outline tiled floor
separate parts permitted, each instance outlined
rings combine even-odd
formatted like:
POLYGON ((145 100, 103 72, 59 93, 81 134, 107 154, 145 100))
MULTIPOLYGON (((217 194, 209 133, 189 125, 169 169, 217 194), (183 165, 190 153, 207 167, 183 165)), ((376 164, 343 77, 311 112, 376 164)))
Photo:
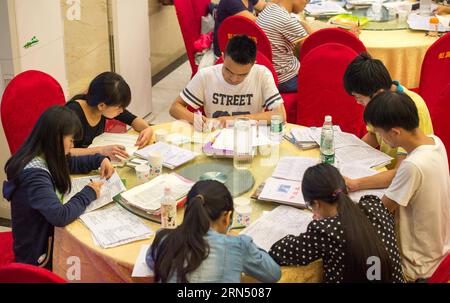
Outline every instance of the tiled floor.
POLYGON ((153 124, 158 124, 173 121, 175 120, 169 115, 169 109, 172 103, 184 88, 190 79, 191 73, 191 69, 188 61, 187 61, 170 74, 155 85, 152 89, 152 104, 153 108, 151 117, 148 121, 153 124))

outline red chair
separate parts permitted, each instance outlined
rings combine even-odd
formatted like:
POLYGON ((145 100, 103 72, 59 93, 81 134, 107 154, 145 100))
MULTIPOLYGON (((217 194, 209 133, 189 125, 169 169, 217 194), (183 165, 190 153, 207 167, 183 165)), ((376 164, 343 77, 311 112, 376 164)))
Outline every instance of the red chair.
POLYGON ((342 81, 344 73, 348 65, 357 55, 355 51, 344 45, 336 43, 328 43, 317 47, 310 52, 304 59, 299 72, 298 83, 297 124, 305 126, 322 126, 325 115, 331 115, 333 118, 333 124, 340 126, 343 131, 351 133, 361 137, 365 134, 366 128, 363 119, 363 107, 357 104, 353 97, 348 95, 343 86, 342 81))
POLYGON ((254 40, 257 45, 257 49, 268 58, 271 63, 272 61, 272 50, 270 42, 263 30, 254 22, 246 17, 234 15, 227 18, 222 22, 218 30, 218 37, 220 50, 223 52, 225 50, 229 40, 236 35, 246 35, 250 37, 254 40))
POLYGON ((342 44, 354 50, 358 54, 366 51, 366 48, 362 42, 352 33, 346 30, 339 28, 325 28, 317 31, 313 33, 307 37, 301 46, 300 50, 299 59, 302 62, 305 57, 311 50, 320 45, 327 43, 337 43, 342 44))
POLYGON ((48 270, 35 266, 27 264, 15 263, 11 263, 0 268, 0 283, 68 283, 65 280, 48 270))
POLYGON ((187 53, 190 63, 192 71, 192 77, 195 75, 198 69, 198 65, 195 62, 195 57, 194 42, 200 37, 201 31, 201 17, 207 15, 209 3, 212 1, 208 0, 174 0, 174 4, 178 20, 183 37, 187 53))
POLYGON ((431 277, 428 279, 428 283, 450 283, 450 254, 445 257, 431 277))
POLYGON ((104 132, 113 133, 124 133, 127 131, 127 127, 126 124, 120 121, 113 119, 107 119, 105 125, 105 127, 104 132))
MULTIPOLYGON (((285 94, 281 93, 282 99, 283 97, 284 105, 286 110, 287 120, 288 123, 295 123, 296 119, 297 107, 297 93, 287 93, 285 94)), ((258 51, 255 64, 263 65, 267 67, 271 72, 273 76, 276 85, 278 86, 278 79, 277 74, 271 62, 265 55, 258 51)), ((215 64, 219 64, 223 63, 223 59, 221 56, 215 64)))
POLYGON ((447 153, 449 164, 449 170, 450 168, 450 118, 449 120, 450 112, 450 83, 445 86, 439 97, 435 102, 435 103, 430 109, 430 115, 431 117, 435 135, 439 137, 445 145, 447 153))
POLYGON ((419 94, 423 97, 429 108, 432 108, 437 101, 442 92, 450 81, 450 33, 447 33, 432 44, 426 53, 422 64, 419 88, 419 94))
POLYGON ((65 97, 62 89, 59 83, 51 76, 43 72, 30 70, 17 75, 9 84, 6 88, 3 95, 1 105, 1 117, 5 135, 12 155, 17 151, 28 136, 37 120, 44 110, 53 105, 65 105, 65 97))
POLYGON ((15 258, 13 248, 13 241, 12 232, 1 232, 0 235, 0 266, 6 265, 11 263, 15 261, 15 258))

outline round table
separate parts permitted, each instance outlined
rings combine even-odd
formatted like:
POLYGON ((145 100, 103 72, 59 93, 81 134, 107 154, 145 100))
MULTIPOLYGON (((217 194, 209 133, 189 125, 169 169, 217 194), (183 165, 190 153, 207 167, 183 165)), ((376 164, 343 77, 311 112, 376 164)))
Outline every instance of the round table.
MULTIPOLYGON (((151 282, 153 278, 132 278, 131 274, 137 257, 141 249, 142 245, 149 244, 153 241, 153 237, 145 240, 134 242, 113 248, 105 249, 95 245, 92 239, 91 233, 79 220, 63 228, 55 228, 53 262, 53 271, 60 276, 66 278, 73 270, 73 257, 78 257, 80 261, 80 279, 72 282, 151 282)), ((278 157, 291 156, 319 157, 318 149, 303 151, 284 139, 279 146, 273 148, 274 153, 268 157, 259 155, 254 158, 250 171, 254 174, 255 184, 251 190, 241 196, 249 198, 256 188, 270 176, 277 163, 278 157)), ((292 267, 282 267, 282 276, 280 282, 321 282, 323 273, 322 261, 318 260, 306 266, 292 267)), ((251 200, 252 207, 251 222, 260 217, 263 211, 270 211, 280 204, 251 200)), ((137 183, 134 170, 128 167, 124 167, 117 170, 121 178, 126 180, 127 189, 134 187, 137 183)), ((188 132, 192 132, 192 127, 178 124, 183 122, 175 122, 156 126, 153 129, 165 129, 170 131, 174 129, 178 132, 183 129, 188 132)), ((203 163, 209 161, 228 161, 232 163, 232 159, 217 159, 201 154, 192 162, 188 163, 173 171, 176 171, 192 163, 203 163)), ((160 228, 159 224, 146 220, 142 220, 155 232, 160 228)), ((178 214, 178 222, 181 222, 184 209, 179 209, 178 214)), ((253 282, 251 277, 243 277, 243 282, 253 282)), ((201 144, 191 144, 198 149, 201 144)), ((287 125, 288 130, 296 125, 287 125)), ((164 173, 173 172, 164 168, 164 173)), ((236 234, 240 231, 234 230, 236 234)))
MULTIPOLYGON (((401 84, 408 88, 415 88, 419 87, 421 68, 422 62, 426 52, 431 45, 439 38, 427 36, 425 31, 415 31, 408 29, 383 30, 367 29, 363 28, 359 37, 366 47, 367 50, 373 57, 382 61, 390 73, 392 79, 400 81, 401 84)), ((318 29, 336 26, 317 20, 310 22, 312 29, 318 29)))

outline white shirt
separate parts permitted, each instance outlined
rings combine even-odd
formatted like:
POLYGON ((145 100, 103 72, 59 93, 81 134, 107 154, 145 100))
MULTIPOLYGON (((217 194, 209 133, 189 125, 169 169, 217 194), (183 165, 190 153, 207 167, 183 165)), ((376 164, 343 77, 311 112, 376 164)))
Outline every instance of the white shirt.
POLYGON ((201 69, 194 77, 180 95, 183 100, 195 109, 197 109, 203 106, 207 117, 217 118, 223 116, 229 116, 260 113, 266 110, 271 110, 276 101, 282 100, 273 78, 272 74, 269 69, 264 66, 255 64, 243 82, 237 85, 232 85, 226 82, 223 77, 222 70, 223 64, 219 64, 201 69))
POLYGON ((429 278, 443 259, 450 251, 450 184, 449 169, 445 147, 440 139, 435 136, 428 136, 434 139, 435 145, 421 145, 411 152, 401 164, 391 184, 386 193, 387 197, 399 204, 397 214, 398 229, 398 236, 404 274, 408 280, 416 280, 420 278, 429 278))

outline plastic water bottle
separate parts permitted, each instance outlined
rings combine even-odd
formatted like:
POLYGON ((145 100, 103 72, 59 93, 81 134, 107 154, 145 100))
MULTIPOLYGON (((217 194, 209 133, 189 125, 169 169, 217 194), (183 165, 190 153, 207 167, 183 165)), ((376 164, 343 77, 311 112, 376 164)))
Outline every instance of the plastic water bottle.
POLYGON ((272 115, 270 123, 270 130, 271 140, 275 142, 279 142, 281 141, 284 129, 284 123, 283 116, 281 111, 282 109, 281 107, 283 103, 283 101, 279 100, 277 102, 276 100, 273 110, 274 114, 272 115))
POLYGON ((332 116, 326 116, 322 129, 321 134, 320 155, 321 163, 326 163, 334 165, 335 161, 335 157, 334 136, 334 132, 332 122, 332 116))
POLYGON ((164 228, 168 229, 172 229, 176 228, 177 224, 176 225, 177 208, 177 204, 174 198, 173 198, 171 189, 169 187, 165 187, 164 192, 164 194, 161 201, 161 227, 164 228))
POLYGON ((430 16, 431 14, 431 0, 420 0, 419 14, 423 16, 430 16))

